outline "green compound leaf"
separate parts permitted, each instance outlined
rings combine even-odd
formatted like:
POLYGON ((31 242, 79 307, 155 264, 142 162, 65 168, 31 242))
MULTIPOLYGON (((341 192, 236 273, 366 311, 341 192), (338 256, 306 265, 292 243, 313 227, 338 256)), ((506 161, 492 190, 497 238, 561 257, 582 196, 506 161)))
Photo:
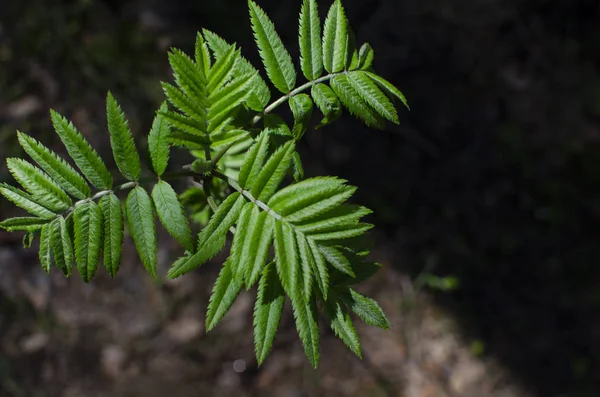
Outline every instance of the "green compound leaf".
POLYGON ((300 15, 299 28, 300 60, 302 72, 309 81, 311 81, 321 76, 323 68, 321 34, 321 29, 316 0, 304 0, 300 15))
POLYGON ((84 282, 90 282, 96 271, 101 249, 102 241, 102 213, 98 205, 95 202, 89 201, 75 207, 73 214, 75 257, 78 270, 84 282))
POLYGON ((130 191, 126 200, 126 212, 129 229, 129 231, 132 236, 141 260, 148 273, 154 278, 156 278, 157 264, 157 240, 156 227, 152 202, 151 198, 143 188, 137 186, 130 191))
POLYGON ((180 202, 177 194, 167 182, 160 180, 154 187, 152 191, 152 196, 159 219, 169 234, 179 241, 182 246, 187 250, 191 252, 194 250, 194 246, 188 221, 183 208, 180 202))
POLYGON ((253 1, 249 0, 249 4, 250 14, 255 40, 258 46, 261 57, 269 78, 277 89, 284 93, 288 93, 294 88, 296 81, 296 74, 290 54, 288 53, 276 31, 273 23, 260 7, 253 1))
POLYGON ((278 278, 274 264, 272 263, 264 267, 259 285, 257 298, 255 303, 253 319, 254 331, 254 344, 257 361, 259 366, 263 363, 271 349, 280 323, 285 297, 284 291, 278 278))
POLYGON ((103 230, 104 238, 103 261, 105 267, 111 277, 115 277, 119 269, 123 247, 124 233, 123 229, 124 223, 121 203, 116 195, 112 194, 100 198, 99 205, 103 215, 103 230))
POLYGON ((57 112, 51 109, 51 117, 54 128, 56 132, 67 149, 68 153, 88 180, 99 189, 111 189, 113 181, 112 177, 106 166, 98 154, 89 144, 77 129, 66 119, 57 112))
POLYGON ((84 179, 74 168, 53 152, 33 138, 21 132, 17 132, 19 142, 27 154, 66 191, 73 196, 79 199, 85 199, 91 195, 91 191, 88 185, 84 179))
POLYGON ((122 174, 126 178, 133 181, 137 181, 141 174, 141 165, 140 158, 135 145, 132 133, 124 114, 111 92, 107 93, 107 119, 111 145, 115 161, 118 168, 122 174))

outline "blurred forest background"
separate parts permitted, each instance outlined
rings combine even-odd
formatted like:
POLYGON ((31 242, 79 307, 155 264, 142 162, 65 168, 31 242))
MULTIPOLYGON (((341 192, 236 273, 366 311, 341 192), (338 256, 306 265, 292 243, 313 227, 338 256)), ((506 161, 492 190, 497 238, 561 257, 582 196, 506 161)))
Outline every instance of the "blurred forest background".
MULTIPOLYGON (((347 115, 332 127, 308 133, 301 147, 308 175, 336 174, 359 186, 357 201, 374 209, 377 245, 373 256, 384 264, 382 271, 361 289, 379 300, 394 324, 390 332, 359 326, 365 358, 357 360, 328 330, 322 329, 322 361, 318 372, 311 369, 302 352, 288 308, 272 354, 260 369, 255 364, 251 328, 252 294, 243 294, 216 332, 205 334, 203 323, 207 300, 220 264, 219 259, 180 280, 155 283, 146 276, 129 240, 119 277, 112 281, 104 271, 88 286, 76 276, 66 280, 55 271, 49 278, 39 266, 35 250, 23 250, 19 235, 0 232, 0 396, 299 396, 388 396, 435 397, 600 396, 600 2, 593 0, 351 0, 344 4, 358 43, 370 42, 376 53, 374 68, 406 93, 413 110, 401 113, 402 125, 382 132, 369 130, 347 115)), ((166 53, 171 45, 191 51, 196 31, 203 26, 242 46, 243 54, 259 66, 244 0, 0 0, 0 157, 23 156, 14 132, 19 129, 62 151, 50 129, 48 110, 50 106, 70 117, 101 152, 109 156, 104 110, 105 91, 112 90, 121 103, 137 136, 145 137, 162 96, 159 80, 171 80, 166 53)), ((300 1, 258 0, 273 20, 292 54, 297 55, 296 29, 300 1)), ((160 237, 160 261, 163 274, 179 251, 164 231, 160 237)), ((4 219, 15 209, 1 200, 0 215, 4 219)), ((5 166, 1 165, 0 180, 11 180, 5 166)), ((331 2, 320 2, 323 17, 331 2)))

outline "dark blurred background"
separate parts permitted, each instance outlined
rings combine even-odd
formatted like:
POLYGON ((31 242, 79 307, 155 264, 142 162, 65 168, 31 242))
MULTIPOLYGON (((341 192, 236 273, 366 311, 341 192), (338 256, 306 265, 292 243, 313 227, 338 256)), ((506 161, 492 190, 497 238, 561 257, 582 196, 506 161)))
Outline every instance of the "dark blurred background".
MULTIPOLYGON (((362 361, 354 357, 323 327, 321 367, 313 372, 303 355, 289 311, 286 315, 273 352, 263 367, 257 368, 253 355, 251 320, 253 294, 243 294, 218 329, 206 335, 203 324, 206 304, 220 261, 173 282, 152 282, 144 273, 129 240, 120 275, 113 281, 101 270, 94 282, 86 286, 76 277, 65 280, 55 272, 48 278, 38 265, 35 249, 23 250, 18 235, 0 233, 0 396, 270 396, 557 396, 599 396, 600 387, 600 3, 596 0, 352 0, 344 3, 358 43, 369 41, 376 53, 374 68, 404 91, 413 110, 401 112, 402 125, 382 132, 369 130, 347 115, 332 127, 308 133, 301 147, 308 175, 338 174, 359 187, 357 201, 373 208, 377 242, 374 257, 384 264, 382 271, 360 289, 381 301, 394 326, 389 332, 358 326, 365 353, 362 361)), ((136 134, 143 137, 162 98, 159 81, 171 79, 165 53, 171 45, 191 51, 196 31, 203 26, 242 46, 244 55, 259 66, 244 0, 230 0, 2 0, 0 4, 0 157, 23 156, 14 134, 18 128, 61 150, 47 120, 50 106, 69 116, 99 150, 108 155, 103 102, 108 88, 119 98, 136 134)), ((261 1, 296 60, 296 28, 300 1, 261 1)), ((160 235, 160 258, 163 274, 179 251, 164 232, 160 235)), ((4 201, 0 205, 2 219, 10 215, 14 208, 4 201)), ((5 166, 1 166, 0 179, 11 180, 5 166)), ((322 17, 331 2, 320 2, 322 17)))

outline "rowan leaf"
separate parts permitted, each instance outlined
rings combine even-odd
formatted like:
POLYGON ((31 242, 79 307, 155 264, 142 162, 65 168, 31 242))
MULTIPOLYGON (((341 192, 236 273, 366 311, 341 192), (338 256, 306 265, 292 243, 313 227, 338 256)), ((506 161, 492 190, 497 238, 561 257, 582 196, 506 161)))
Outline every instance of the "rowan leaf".
POLYGON ((301 68, 306 78, 311 81, 321 76, 323 68, 322 54, 321 31, 320 21, 318 11, 317 2, 314 0, 304 0, 302 6, 300 15, 299 28, 300 60, 301 68))
POLYGON ((260 55, 266 70, 269 78, 277 89, 284 93, 288 93, 295 87, 296 79, 296 74, 290 54, 288 53, 276 31, 273 23, 261 8, 253 1, 249 0, 249 4, 250 14, 255 40, 258 46, 260 55))
POLYGON ((264 268, 261 276, 256 300, 254 310, 253 320, 254 330, 254 344, 257 361, 259 366, 263 363, 271 349, 280 323, 285 297, 284 291, 277 275, 274 263, 271 263, 264 268))
POLYGON ((111 147, 116 164, 122 175, 129 180, 136 181, 140 178, 141 172, 141 164, 139 155, 136 148, 131 130, 123 112, 120 106, 110 91, 107 93, 107 119, 110 136, 111 147))
MULTIPOLYGON (((169 140, 170 130, 169 125, 161 114, 157 112, 154 119, 148 138, 148 149, 150 154, 152 166, 156 175, 161 176, 165 171, 168 164, 170 153, 170 145, 169 140)), ((168 109, 166 102, 163 102, 158 112, 166 112, 168 109)))
POLYGON ((91 195, 91 191, 88 185, 84 179, 75 169, 56 154, 33 138, 21 132, 17 132, 19 143, 30 157, 64 189, 71 195, 79 199, 85 199, 91 195))
POLYGON ((209 301, 206 319, 206 330, 208 331, 212 330, 225 315, 237 297, 242 287, 242 282, 240 278, 233 277, 229 263, 226 261, 222 268, 216 281, 209 301))
POLYGON ((84 282, 90 282, 96 271, 101 249, 102 241, 102 213, 98 205, 94 201, 89 201, 75 207, 73 214, 74 236, 75 258, 78 270, 84 282))
POLYGON ((102 197, 99 202, 99 206, 102 212, 103 218, 103 232, 104 236, 103 255, 103 263, 110 276, 114 278, 119 269, 123 247, 124 233, 123 229, 124 225, 123 215, 121 203, 117 196, 112 193, 102 197))
POLYGON ((51 109, 51 117, 54 128, 56 132, 65 146, 70 156, 78 167, 89 181, 99 189, 111 189, 113 181, 112 177, 105 164, 98 154, 75 127, 75 126, 57 112, 51 109))
POLYGON ((130 233, 133 238, 135 245, 144 266, 149 274, 156 279, 157 263, 157 240, 156 227, 152 202, 151 198, 143 188, 137 186, 130 191, 126 200, 126 214, 130 233))
POLYGON ((160 180, 154 187, 152 191, 152 196, 159 219, 167 231, 172 236, 187 250, 191 252, 195 250, 188 221, 183 208, 180 202, 177 194, 167 182, 160 180))

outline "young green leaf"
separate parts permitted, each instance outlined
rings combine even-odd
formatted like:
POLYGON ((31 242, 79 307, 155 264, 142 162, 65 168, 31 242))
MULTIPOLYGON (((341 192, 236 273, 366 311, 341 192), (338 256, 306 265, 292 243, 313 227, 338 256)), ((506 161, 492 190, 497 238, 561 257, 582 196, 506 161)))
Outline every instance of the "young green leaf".
POLYGON ((261 8, 253 1, 249 0, 250 15, 255 39, 259 48, 260 55, 268 75, 275 87, 283 93, 288 93, 295 87, 296 79, 296 74, 290 54, 288 53, 276 31, 273 23, 261 8))
POLYGON ((336 249, 337 248, 321 245, 319 247, 321 253, 324 257, 333 267, 342 272, 352 277, 355 276, 349 261, 340 250, 336 249))
POLYGON ((123 216, 120 199, 114 194, 110 194, 102 197, 98 203, 103 215, 103 230, 104 238, 103 261, 105 267, 111 277, 115 277, 120 265, 124 237, 123 226, 123 216))
POLYGON ((325 314, 330 321, 331 328, 338 337, 343 341, 346 346, 360 358, 362 358, 360 342, 358 336, 354 327, 352 319, 345 306, 338 300, 334 301, 328 301, 324 303, 325 314))
POLYGON ((268 160, 258 175, 252 186, 251 191, 252 196, 261 201, 268 201, 284 178, 286 173, 289 168, 292 156, 295 149, 294 141, 289 141, 277 150, 268 160))
POLYGON ((364 101, 356 90, 353 84, 350 83, 347 76, 343 75, 337 75, 331 79, 331 87, 340 100, 349 111, 352 114, 365 122, 365 124, 373 128, 382 129, 385 124, 379 115, 370 107, 368 103, 364 101))
POLYGON ((312 115, 313 107, 313 102, 307 94, 301 94, 290 97, 289 104, 291 110, 294 117, 294 124, 292 132, 295 140, 299 140, 307 129, 312 115))
POLYGON ((282 287, 277 275, 274 264, 272 263, 265 267, 260 280, 254 311, 253 319, 254 331, 254 344, 257 361, 259 366, 263 363, 271 349, 279 326, 285 299, 285 295, 282 287))
POLYGON ((58 217, 51 223, 50 228, 52 229, 50 239, 50 244, 55 263, 60 268, 64 275, 68 277, 71 273, 73 264, 73 244, 71 236, 67 227, 66 220, 62 217, 58 217))
POLYGON ((243 279, 243 275, 246 271, 242 264, 240 263, 243 257, 243 248, 246 243, 248 235, 252 226, 251 222, 251 218, 254 208, 257 208, 251 203, 246 203, 243 207, 236 223, 236 227, 235 232, 231 246, 230 265, 233 277, 243 279))
MULTIPOLYGON (((166 98, 173 106, 187 117, 198 123, 205 123, 207 116, 206 111, 207 103, 204 103, 204 100, 196 100, 189 97, 180 89, 166 82, 161 82, 161 85, 166 98)), ((168 108, 165 108, 162 112, 167 112, 168 108)))
POLYGON ((342 295, 350 307, 366 324, 378 327, 384 329, 390 329, 390 323, 382 309, 376 301, 360 294, 352 289, 349 289, 349 294, 342 295))
POLYGON ((209 74, 208 83, 207 87, 208 93, 214 92, 217 88, 222 86, 230 79, 233 74, 235 64, 240 55, 240 51, 233 46, 232 46, 220 57, 218 57, 209 74))
POLYGON ((358 58, 358 68, 362 70, 367 70, 371 68, 374 58, 374 52, 372 48, 369 43, 364 43, 361 47, 359 51, 358 58))
POLYGON ((71 195, 79 199, 85 199, 91 195, 91 190, 81 175, 60 157, 33 138, 21 132, 17 132, 19 142, 27 154, 63 188, 71 195))
POLYGON ((47 273, 49 273, 52 261, 51 254, 51 250, 50 241, 52 233, 52 229, 51 224, 46 224, 42 227, 40 236, 39 257, 40 263, 43 269, 47 273))
POLYGON ((10 232, 17 231, 29 231, 31 232, 39 230, 47 223, 51 220, 47 219, 44 219, 36 217, 15 217, 6 219, 0 223, 0 228, 1 228, 10 232))
POLYGON ((199 75, 201 79, 205 82, 207 82, 211 66, 211 60, 209 50, 204 38, 200 32, 197 32, 195 47, 195 61, 199 71, 199 75))
POLYGON ((130 191, 126 200, 126 212, 129 229, 142 262, 150 275, 156 279, 157 263, 157 241, 156 228, 153 207, 151 198, 143 188, 137 186, 130 191))
POLYGON ((222 268, 216 281, 209 301, 206 319, 206 330, 208 331, 212 330, 225 315, 237 297, 242 287, 242 282, 241 278, 232 277, 232 274, 229 261, 226 261, 222 268))
POLYGON ((345 69, 347 65, 348 39, 348 30, 347 21, 343 7, 340 0, 335 0, 328 12, 324 27, 323 40, 323 63, 326 70, 331 73, 336 73, 345 69))
POLYGON ((136 148, 132 134, 124 114, 116 100, 110 91, 107 93, 107 119, 111 145, 115 161, 118 168, 124 177, 130 180, 137 181, 141 174, 141 167, 140 158, 136 148))
POLYGON ((208 129, 209 133, 213 133, 216 129, 224 123, 232 114, 247 98, 251 91, 254 75, 252 74, 246 74, 235 79, 228 84, 217 91, 213 92, 209 99, 211 103, 208 115, 209 126, 208 129))
POLYGON ((316 0, 304 0, 301 9, 299 25, 299 38, 301 62, 301 68, 306 78, 311 81, 321 76, 323 68, 322 57, 321 29, 316 0))
POLYGON ((221 204, 210 220, 208 224, 200 233, 198 237, 198 248, 195 254, 181 261, 175 263, 168 272, 168 278, 172 279, 177 277, 194 269, 213 257, 220 251, 225 243, 227 232, 239 217, 242 208, 245 203, 245 199, 240 194, 236 192, 227 197, 221 204))
POLYGON ((89 282, 93 277, 96 271, 99 259, 102 242, 102 213, 98 205, 94 201, 89 201, 75 207, 73 214, 75 257, 78 270, 81 275, 84 282, 89 282))
POLYGON ((328 298, 329 284, 329 272, 325 261, 320 251, 318 246, 315 241, 307 237, 308 247, 310 252, 306 253, 307 257, 310 254, 313 258, 312 265, 314 266, 313 273, 314 274, 320 291, 324 299, 327 300, 328 298))
POLYGON ((240 262, 240 269, 245 270, 243 274, 246 281, 246 285, 248 289, 254 285, 261 273, 266 263, 273 238, 275 219, 267 213, 259 210, 257 206, 253 206, 253 212, 251 215, 252 222, 247 234, 247 238, 244 243, 243 250, 240 262))
POLYGON ((275 256, 276 268, 284 289, 288 295, 292 295, 296 286, 300 268, 298 255, 297 242, 293 230, 288 223, 277 220, 275 223, 275 256))
POLYGON ((258 175, 263 168, 267 157, 267 153, 269 145, 269 135, 267 132, 263 132, 258 138, 255 144, 250 149, 245 156, 245 160, 240 170, 238 180, 241 187, 247 189, 252 187, 258 175))
POLYGON ((316 128, 320 128, 331 123, 339 118, 342 113, 342 107, 340 101, 330 87, 321 83, 313 86, 311 89, 311 95, 316 105, 322 113, 324 117, 320 123, 316 128))
POLYGON ((0 183, 0 193, 15 205, 25 210, 31 214, 41 218, 48 219, 53 218, 56 214, 36 202, 28 193, 4 183, 0 183))
POLYGON ((371 79, 383 90, 390 96, 394 97, 402 102, 404 106, 408 109, 410 109, 404 94, 388 81, 381 77, 371 72, 365 72, 366 75, 371 79))
POLYGON ((169 54, 169 60, 175 79, 177 86, 191 99, 201 104, 205 108, 207 92, 206 82, 202 78, 202 73, 199 66, 193 61, 183 52, 174 48, 169 54))
MULTIPOLYGON (((194 136, 206 137, 207 132, 205 123, 185 116, 175 112, 169 111, 163 111, 159 110, 158 114, 162 116, 171 126, 184 132, 194 136)), ((175 133, 171 133, 171 137, 173 137, 175 133)))
POLYGON ((60 212, 64 211, 72 205, 72 202, 68 195, 46 174, 41 170, 28 162, 20 159, 12 158, 8 158, 7 163, 8 169, 16 180, 30 193, 33 200, 44 204, 44 206, 53 211, 60 212))
MULTIPOLYGON (((170 133, 168 124, 160 113, 156 113, 148 139, 148 148, 150 155, 153 169, 158 176, 161 176, 165 171, 168 164, 170 152, 169 135, 170 133)), ((166 112, 168 109, 166 102, 163 102, 158 112, 166 112)))
POLYGON ((169 234, 179 241, 184 248, 189 251, 194 251, 194 246, 188 221, 183 208, 180 202, 177 194, 167 182, 160 180, 154 187, 152 191, 152 196, 159 219, 169 234))
POLYGON ((359 71, 347 73, 348 80, 360 97, 373 109, 381 116, 394 123, 399 124, 398 116, 396 110, 393 105, 386 96, 366 74, 365 72, 359 71))
POLYGON ((332 209, 308 220, 299 223, 295 223, 296 229, 308 235, 323 233, 334 232, 349 226, 360 226, 359 219, 371 213, 372 211, 364 207, 352 205, 344 205, 332 209))
MULTIPOLYGON (((255 73, 252 84, 251 84, 253 88, 250 96, 247 101, 247 105, 253 110, 260 112, 262 112, 269 102, 270 98, 270 89, 257 71, 257 69, 252 66, 249 61, 240 55, 234 69, 233 76, 235 78, 242 75, 255 73)), ((221 57, 232 45, 228 43, 223 39, 214 33, 203 28, 203 32, 207 42, 216 57, 221 57)))
POLYGON ((300 154, 296 151, 294 151, 292 158, 293 175, 294 179, 296 182, 300 181, 305 178, 304 177, 304 170, 301 159, 300 154))
POLYGON ((309 301, 305 298, 300 287, 296 285, 291 294, 287 292, 291 299, 294 317, 299 336, 303 344, 306 355, 315 369, 319 361, 319 329, 317 315, 316 301, 314 295, 309 301))
POLYGON ((51 117, 54 128, 67 150, 72 159, 89 181, 99 189, 111 189, 113 181, 112 177, 106 166, 98 154, 89 144, 77 129, 66 119, 57 112, 51 109, 51 117))
POLYGON ((303 234, 299 233, 295 233, 297 240, 297 246, 299 253, 302 277, 302 286, 304 294, 305 299, 310 299, 312 293, 313 279, 313 272, 316 266, 310 247, 306 238, 303 234))
POLYGON ((356 190, 355 187, 346 185, 344 180, 333 177, 320 177, 318 178, 310 178, 288 186, 282 189, 272 196, 268 203, 269 207, 292 223, 300 223, 324 213, 338 206, 352 196, 356 190))

